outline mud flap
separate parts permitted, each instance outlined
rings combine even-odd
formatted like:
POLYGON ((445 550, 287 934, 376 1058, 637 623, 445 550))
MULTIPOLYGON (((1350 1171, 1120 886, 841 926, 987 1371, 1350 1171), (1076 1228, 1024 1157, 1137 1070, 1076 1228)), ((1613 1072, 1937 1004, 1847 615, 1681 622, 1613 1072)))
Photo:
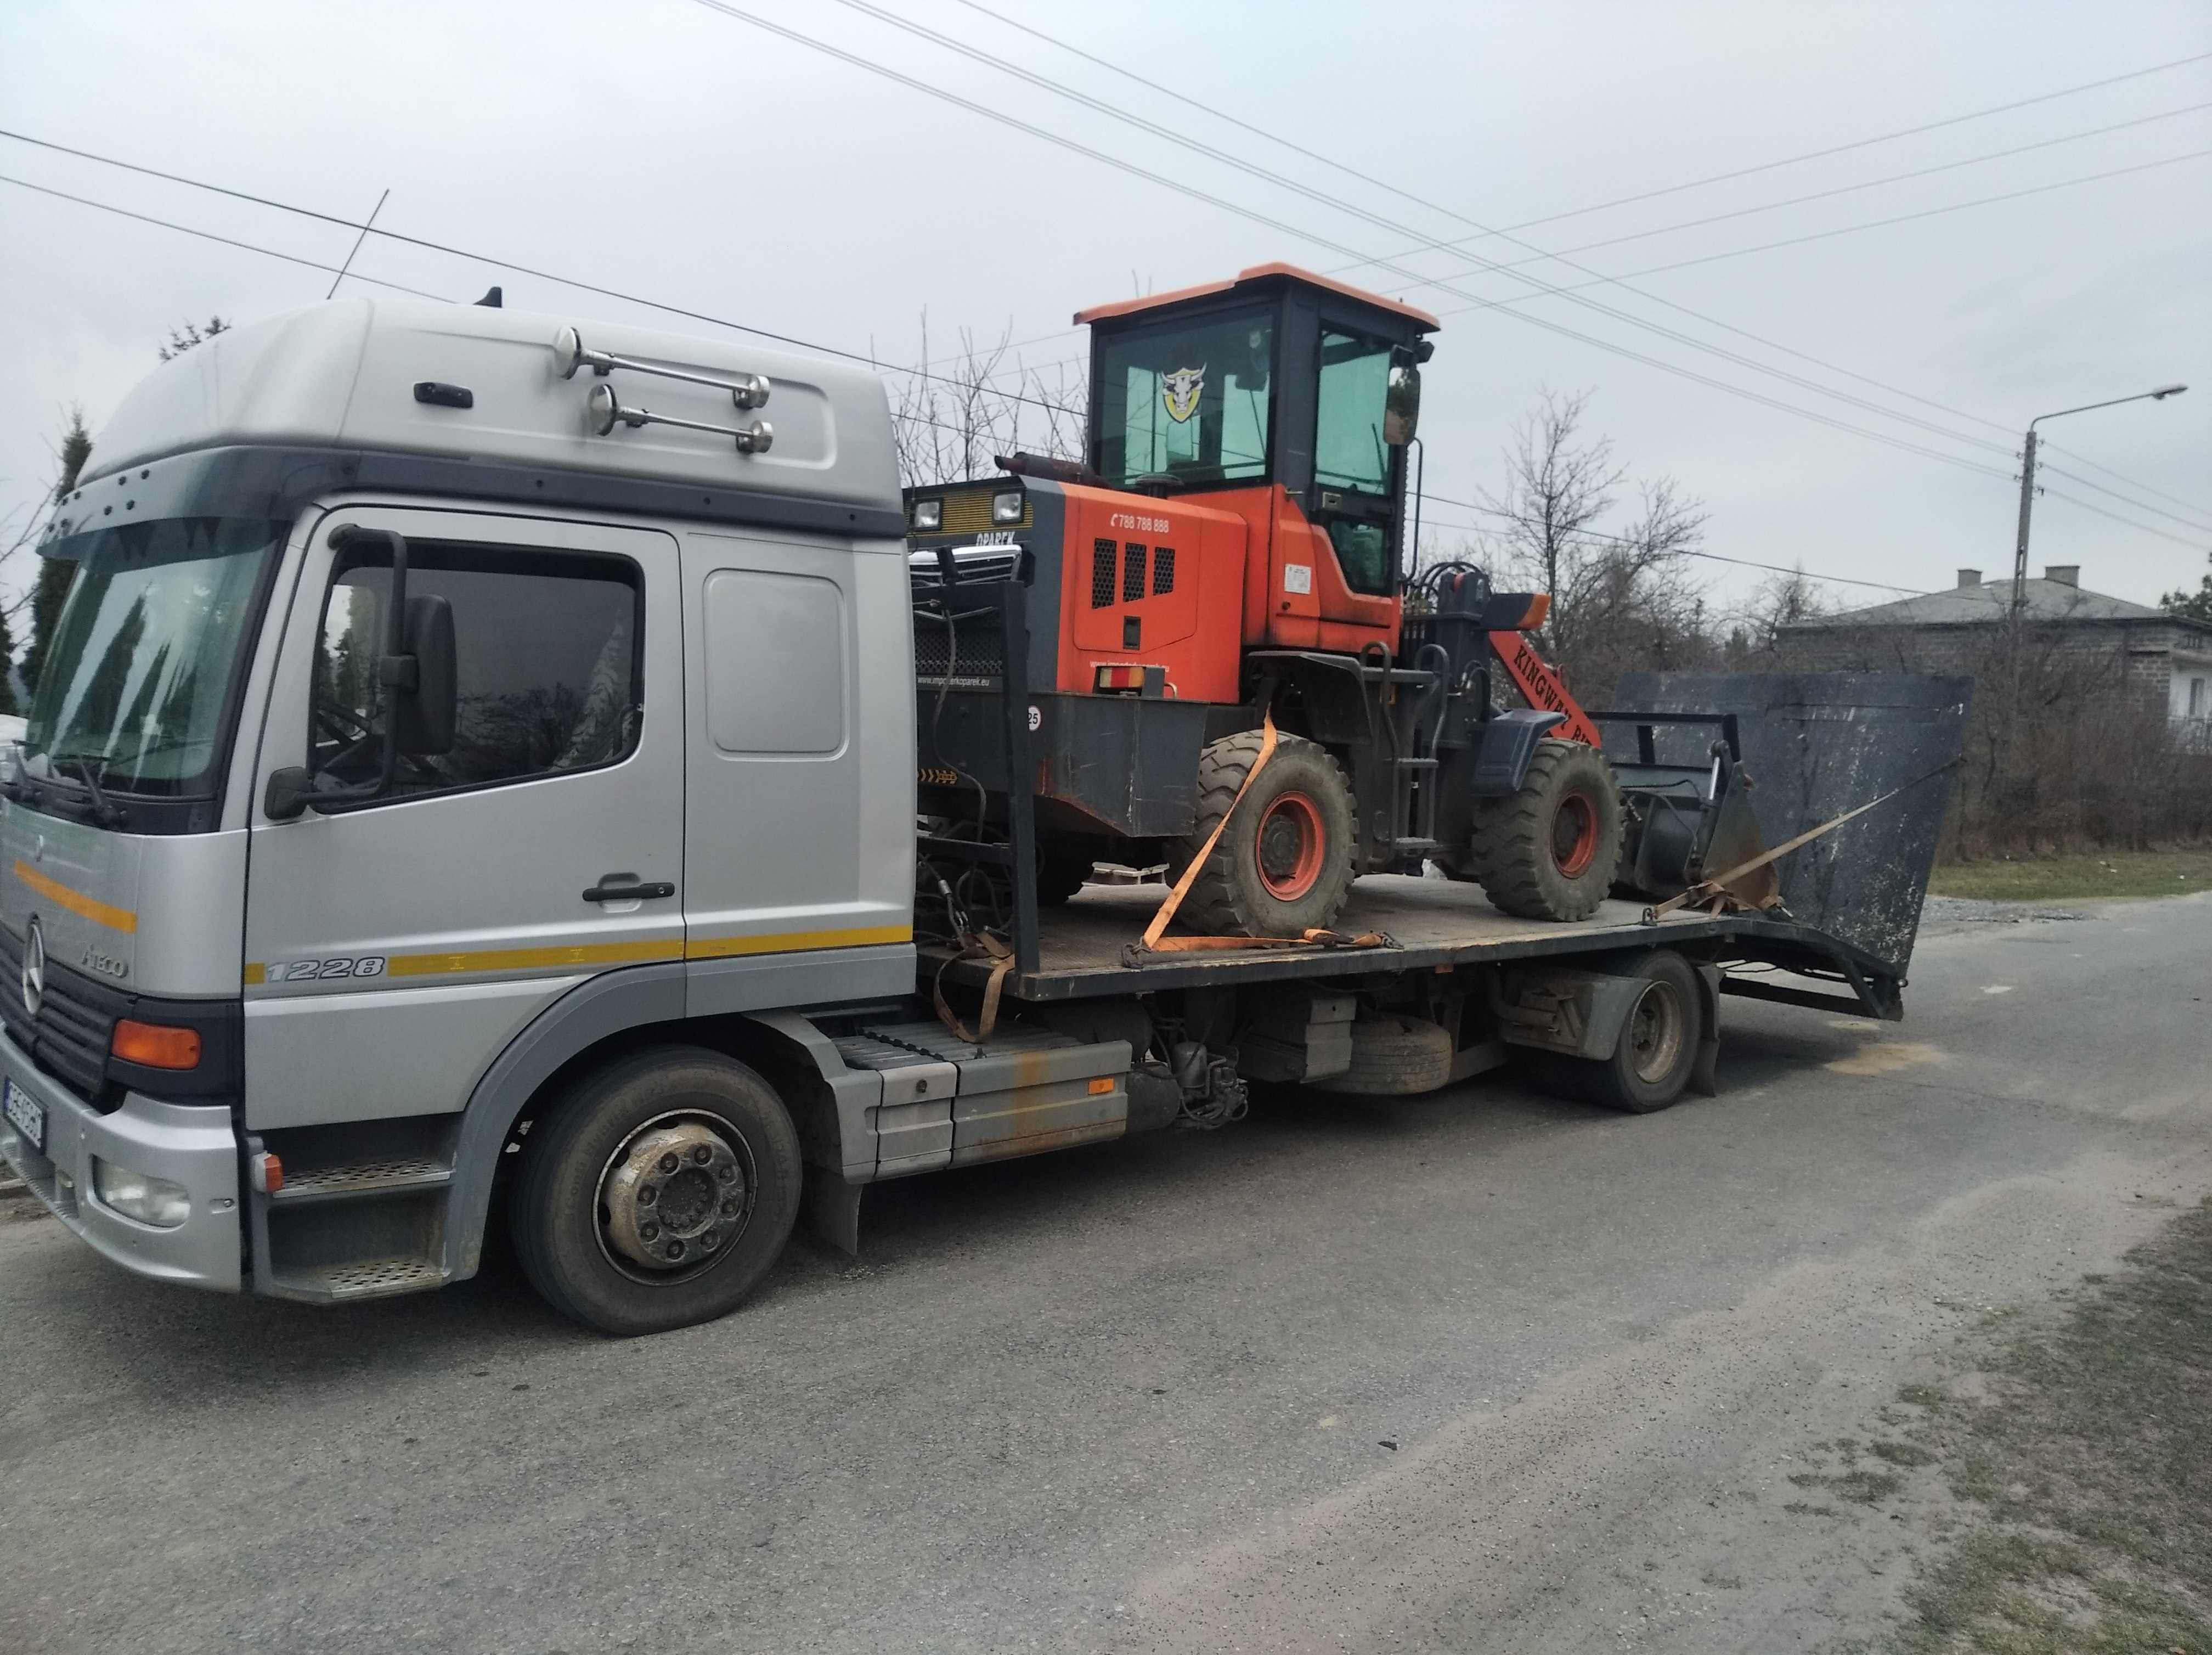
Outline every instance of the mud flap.
POLYGON ((809 1234, 824 1244, 854 1258, 859 1256, 859 1216, 865 1185, 848 1183, 840 1170, 809 1163, 805 1166, 800 1220, 809 1234))
POLYGON ((1696 964, 1694 968, 1700 986, 1703 1012, 1698 1053, 1686 1084, 1687 1088, 1704 1097, 1718 1097, 1717 1070, 1719 1045, 1720 969, 1711 964, 1696 964))

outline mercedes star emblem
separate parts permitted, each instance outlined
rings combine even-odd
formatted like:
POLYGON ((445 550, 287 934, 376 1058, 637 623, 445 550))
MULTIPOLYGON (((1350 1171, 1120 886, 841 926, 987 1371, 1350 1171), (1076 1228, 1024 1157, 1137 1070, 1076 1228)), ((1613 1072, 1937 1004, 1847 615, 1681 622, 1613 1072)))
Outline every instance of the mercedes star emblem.
POLYGON ((41 927, 37 917, 33 916, 29 922, 21 968, 21 986, 22 999, 27 1013, 34 1018, 38 1015, 43 999, 46 966, 46 952, 41 927))

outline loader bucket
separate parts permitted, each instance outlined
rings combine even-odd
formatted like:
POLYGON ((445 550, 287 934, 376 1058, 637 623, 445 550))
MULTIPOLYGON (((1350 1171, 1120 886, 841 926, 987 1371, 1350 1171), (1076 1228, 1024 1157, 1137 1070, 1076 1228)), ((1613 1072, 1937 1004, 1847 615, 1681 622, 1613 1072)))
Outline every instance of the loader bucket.
MULTIPOLYGON (((1902 977, 1909 962, 1961 744, 1971 679, 1895 674, 1692 674, 1636 672, 1624 678, 1617 698, 1620 705, 1654 712, 1734 715, 1751 788, 1744 795, 1759 843, 1773 847, 1900 787, 1900 795, 1771 864, 1784 906, 1795 919, 1865 952, 1902 977)), ((1711 727, 1661 727, 1655 732, 1662 758, 1691 766, 1701 763, 1711 727)), ((1719 840, 1742 842, 1743 824, 1722 817, 1705 863, 1709 877, 1735 865, 1719 840)))

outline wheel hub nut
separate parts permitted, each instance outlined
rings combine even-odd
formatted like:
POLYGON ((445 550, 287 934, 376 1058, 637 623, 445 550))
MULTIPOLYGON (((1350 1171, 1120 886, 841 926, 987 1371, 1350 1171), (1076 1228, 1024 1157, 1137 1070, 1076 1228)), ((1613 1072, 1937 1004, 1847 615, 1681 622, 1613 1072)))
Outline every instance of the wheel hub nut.
POLYGON ((661 1271, 700 1263, 736 1236, 743 1208, 742 1168, 733 1150, 720 1134, 704 1123, 689 1122, 655 1129, 641 1136, 608 1171, 600 1190, 607 1241, 617 1253, 641 1266, 661 1271))

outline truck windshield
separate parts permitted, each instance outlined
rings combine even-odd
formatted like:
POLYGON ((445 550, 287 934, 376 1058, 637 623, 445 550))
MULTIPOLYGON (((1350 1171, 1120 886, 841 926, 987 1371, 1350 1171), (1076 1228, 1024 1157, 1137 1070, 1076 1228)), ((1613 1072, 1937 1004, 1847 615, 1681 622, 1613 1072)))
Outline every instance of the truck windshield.
POLYGON ((1262 481, 1269 473, 1273 327, 1267 312, 1257 311, 1238 315, 1134 328, 1103 337, 1097 344, 1100 406, 1093 426, 1099 435, 1096 468, 1113 484, 1125 487, 1147 478, 1194 486, 1262 481))
POLYGON ((263 520, 198 517, 132 523, 98 533, 82 558, 42 668, 23 745, 27 770, 78 784, 87 768, 105 792, 173 798, 211 796, 218 788, 216 768, 224 751, 222 710, 240 660, 262 574, 280 543, 284 526, 263 520))

